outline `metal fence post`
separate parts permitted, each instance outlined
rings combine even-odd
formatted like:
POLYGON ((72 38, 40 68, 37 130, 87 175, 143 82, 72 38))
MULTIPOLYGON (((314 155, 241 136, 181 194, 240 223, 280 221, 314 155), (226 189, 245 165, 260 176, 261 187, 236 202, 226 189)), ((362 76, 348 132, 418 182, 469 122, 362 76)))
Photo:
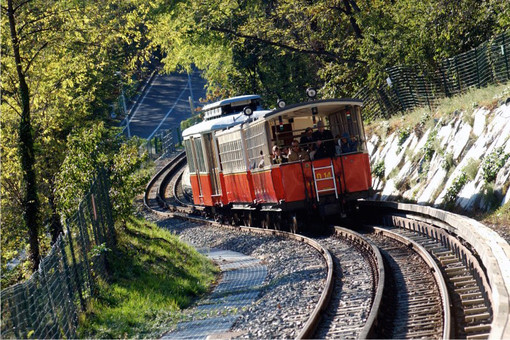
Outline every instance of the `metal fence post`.
POLYGON ((69 241, 71 257, 73 262, 74 276, 80 302, 82 311, 85 311, 86 307, 82 291, 82 285, 79 273, 78 272, 78 267, 76 259, 75 252, 72 239, 72 234, 69 225, 69 223, 66 223, 67 232, 69 241))
POLYGON ((510 79, 510 74, 508 62, 508 58, 506 50, 505 41, 505 37, 507 33, 505 31, 502 35, 502 51, 505 63, 506 71, 507 75, 507 79, 510 79))

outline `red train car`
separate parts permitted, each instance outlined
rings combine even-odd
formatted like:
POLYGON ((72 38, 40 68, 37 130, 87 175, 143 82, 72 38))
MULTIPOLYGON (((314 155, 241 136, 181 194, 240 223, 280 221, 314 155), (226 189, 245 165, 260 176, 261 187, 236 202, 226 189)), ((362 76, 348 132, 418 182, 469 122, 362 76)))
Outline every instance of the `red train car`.
POLYGON ((183 131, 183 135, 190 171, 190 178, 195 204, 207 207, 211 213, 224 215, 237 220, 244 218, 251 225, 278 227, 283 219, 290 219, 294 232, 304 216, 317 215, 322 217, 337 214, 344 214, 350 202, 369 196, 372 181, 361 112, 362 102, 355 99, 332 99, 311 101, 282 107, 272 110, 261 110, 259 96, 251 95, 232 98, 204 106, 205 121, 183 131))

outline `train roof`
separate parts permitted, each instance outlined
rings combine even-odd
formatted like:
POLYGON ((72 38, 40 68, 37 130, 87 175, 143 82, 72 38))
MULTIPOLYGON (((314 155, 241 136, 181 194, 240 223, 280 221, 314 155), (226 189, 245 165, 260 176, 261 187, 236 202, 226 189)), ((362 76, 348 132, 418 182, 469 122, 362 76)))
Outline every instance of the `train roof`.
POLYGON ((242 102, 246 101, 248 105, 249 104, 251 100, 258 99, 262 98, 258 95, 243 95, 241 96, 233 97, 215 102, 213 103, 207 104, 203 106, 202 110, 208 110, 214 108, 223 106, 234 103, 238 104, 238 102, 242 102))
POLYGON ((271 111, 269 110, 261 110, 257 111, 254 111, 252 115, 247 116, 242 112, 205 121, 203 121, 188 128, 183 131, 182 134, 183 138, 193 135, 205 133, 224 129, 241 124, 251 119, 256 119, 264 116, 271 111))
POLYGON ((339 105, 342 106, 362 106, 363 102, 359 99, 345 98, 340 99, 330 99, 316 100, 308 102, 304 102, 287 106, 269 112, 263 117, 268 118, 276 118, 281 115, 298 116, 306 116, 311 114, 312 108, 317 108, 317 115, 321 116, 325 116, 330 114, 337 110, 339 105))
POLYGON ((221 116, 236 113, 242 111, 244 107, 249 106, 253 109, 251 110, 259 109, 261 97, 258 95, 244 95, 242 96, 232 97, 202 106, 202 110, 204 113, 204 120, 216 119, 221 116))

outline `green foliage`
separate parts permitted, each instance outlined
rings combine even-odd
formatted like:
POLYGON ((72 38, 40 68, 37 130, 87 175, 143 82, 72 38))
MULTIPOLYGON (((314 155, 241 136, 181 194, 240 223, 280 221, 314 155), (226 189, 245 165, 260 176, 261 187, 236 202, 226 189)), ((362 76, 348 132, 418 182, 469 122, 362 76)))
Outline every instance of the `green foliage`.
POLYGON ((351 95, 367 83, 380 85, 386 78, 385 68, 398 64, 419 65, 435 70, 440 60, 469 50, 507 27, 509 4, 500 0, 486 1, 465 0, 458 2, 405 0, 397 2, 377 1, 352 1, 334 2, 323 0, 311 2, 303 0, 273 1, 251 1, 245 2, 209 0, 205 1, 192 0, 178 3, 172 12, 161 14, 152 33, 154 41, 166 55, 163 60, 167 71, 181 68, 189 70, 193 64, 204 70, 209 83, 209 93, 211 97, 253 92, 258 92, 271 101, 282 95, 289 103, 303 97, 303 85, 314 85, 321 88, 320 95, 325 98, 351 95))
POLYGON ((435 143, 435 139, 437 135, 437 130, 433 130, 429 135, 423 149, 424 159, 425 162, 429 162, 432 158, 435 152, 436 152, 435 143))
POLYGON ((128 223, 123 232, 119 234, 118 250, 108 253, 112 267, 112 275, 110 284, 100 284, 99 296, 92 299, 85 314, 81 316, 77 333, 79 338, 157 338, 177 322, 180 316, 179 311, 187 306, 199 295, 205 293, 212 282, 216 271, 212 263, 189 246, 182 243, 170 232, 145 221, 132 219, 128 223))
MULTIPOLYGON (((34 149, 31 155, 35 160, 37 191, 40 207, 38 214, 40 225, 52 219, 60 220, 55 210, 54 193, 56 189, 57 174, 66 155, 67 136, 77 127, 87 126, 91 121, 107 119, 110 109, 110 104, 119 94, 119 78, 115 73, 120 70, 123 83, 129 86, 144 73, 152 50, 146 37, 147 31, 151 24, 149 19, 163 2, 130 1, 116 0, 106 2, 21 0, 12 0, 15 16, 21 60, 21 69, 27 82, 34 149)), ((0 175, 2 216, 1 261, 3 274, 7 263, 26 247, 28 227, 23 220, 22 190, 25 184, 22 176, 24 172, 19 154, 20 147, 18 130, 22 109, 20 97, 20 83, 11 41, 6 2, 2 9, 1 33, 2 51, 0 78, 2 94, 0 122, 0 153, 2 168, 0 175)), ((40 240, 45 244, 50 231, 38 226, 40 240)))
POLYGON ((482 165, 482 170, 483 178, 485 183, 490 183, 494 181, 500 169, 505 165, 506 161, 510 158, 510 154, 504 154, 504 147, 499 147, 492 151, 489 155, 484 158, 482 165))
POLYGON ((202 121, 202 119, 203 119, 201 115, 195 115, 185 120, 181 121, 180 126, 181 131, 183 131, 187 128, 198 123, 202 121))
POLYGON ((447 189, 446 193, 443 199, 443 205, 444 205, 446 209, 452 209, 457 199, 458 194, 462 189, 467 182, 468 178, 464 172, 460 172, 462 173, 453 181, 451 186, 447 189))
POLYGON ((406 140, 407 140, 410 135, 412 131, 413 130, 409 127, 405 128, 402 128, 398 130, 398 146, 402 146, 406 140))
POLYGON ((442 161, 441 165, 444 170, 448 172, 455 164, 455 162, 453 158, 453 153, 449 152, 450 153, 447 153, 442 161))
POLYGON ((116 217, 127 218, 132 211, 132 203, 135 196, 143 191, 149 177, 148 173, 139 171, 142 164, 146 158, 146 153, 141 156, 137 153, 142 142, 135 138, 127 140, 115 130, 107 129, 103 123, 97 123, 88 128, 81 129, 70 135, 68 139, 68 151, 57 176, 56 195, 59 209, 67 217, 73 214, 80 200, 87 191, 98 169, 105 168, 110 176, 111 187, 110 196, 116 217))
POLYGON ((385 174, 385 165, 384 160, 382 160, 380 161, 372 167, 372 173, 376 178, 383 179, 385 174))
POLYGON ((474 180, 478 172, 480 166, 481 160, 477 159, 476 160, 471 158, 469 158, 467 165, 461 170, 465 173, 469 180, 474 180))

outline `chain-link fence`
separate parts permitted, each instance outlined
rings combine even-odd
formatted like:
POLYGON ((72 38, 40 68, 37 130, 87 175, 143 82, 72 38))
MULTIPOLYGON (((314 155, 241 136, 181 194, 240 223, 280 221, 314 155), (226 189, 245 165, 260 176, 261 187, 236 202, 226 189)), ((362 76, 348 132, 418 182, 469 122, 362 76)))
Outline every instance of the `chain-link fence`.
POLYGON ((89 191, 80 204, 75 215, 67 221, 65 233, 61 234, 49 253, 41 262, 38 270, 29 280, 7 288, 1 291, 1 338, 75 338, 79 310, 85 310, 87 298, 94 295, 96 285, 99 279, 107 279, 108 266, 106 252, 116 246, 116 240, 109 194, 109 182, 105 171, 100 170, 89 191))
POLYGON ((156 134, 149 140, 145 143, 145 147, 147 151, 150 158, 155 159, 161 157, 168 157, 173 154, 176 150, 176 145, 180 144, 180 129, 178 128, 161 131, 156 134))
POLYGON ((380 117, 387 118, 396 113, 424 106, 433 107, 437 99, 462 93, 472 88, 480 88, 495 83, 510 81, 510 32, 505 32, 480 45, 476 48, 451 58, 445 59, 440 63, 440 68, 432 72, 427 71, 418 66, 414 67, 396 66, 387 69, 388 76, 385 84, 376 88, 364 88, 356 94, 355 98, 363 99, 364 105, 364 114, 366 118, 371 119, 380 117))

